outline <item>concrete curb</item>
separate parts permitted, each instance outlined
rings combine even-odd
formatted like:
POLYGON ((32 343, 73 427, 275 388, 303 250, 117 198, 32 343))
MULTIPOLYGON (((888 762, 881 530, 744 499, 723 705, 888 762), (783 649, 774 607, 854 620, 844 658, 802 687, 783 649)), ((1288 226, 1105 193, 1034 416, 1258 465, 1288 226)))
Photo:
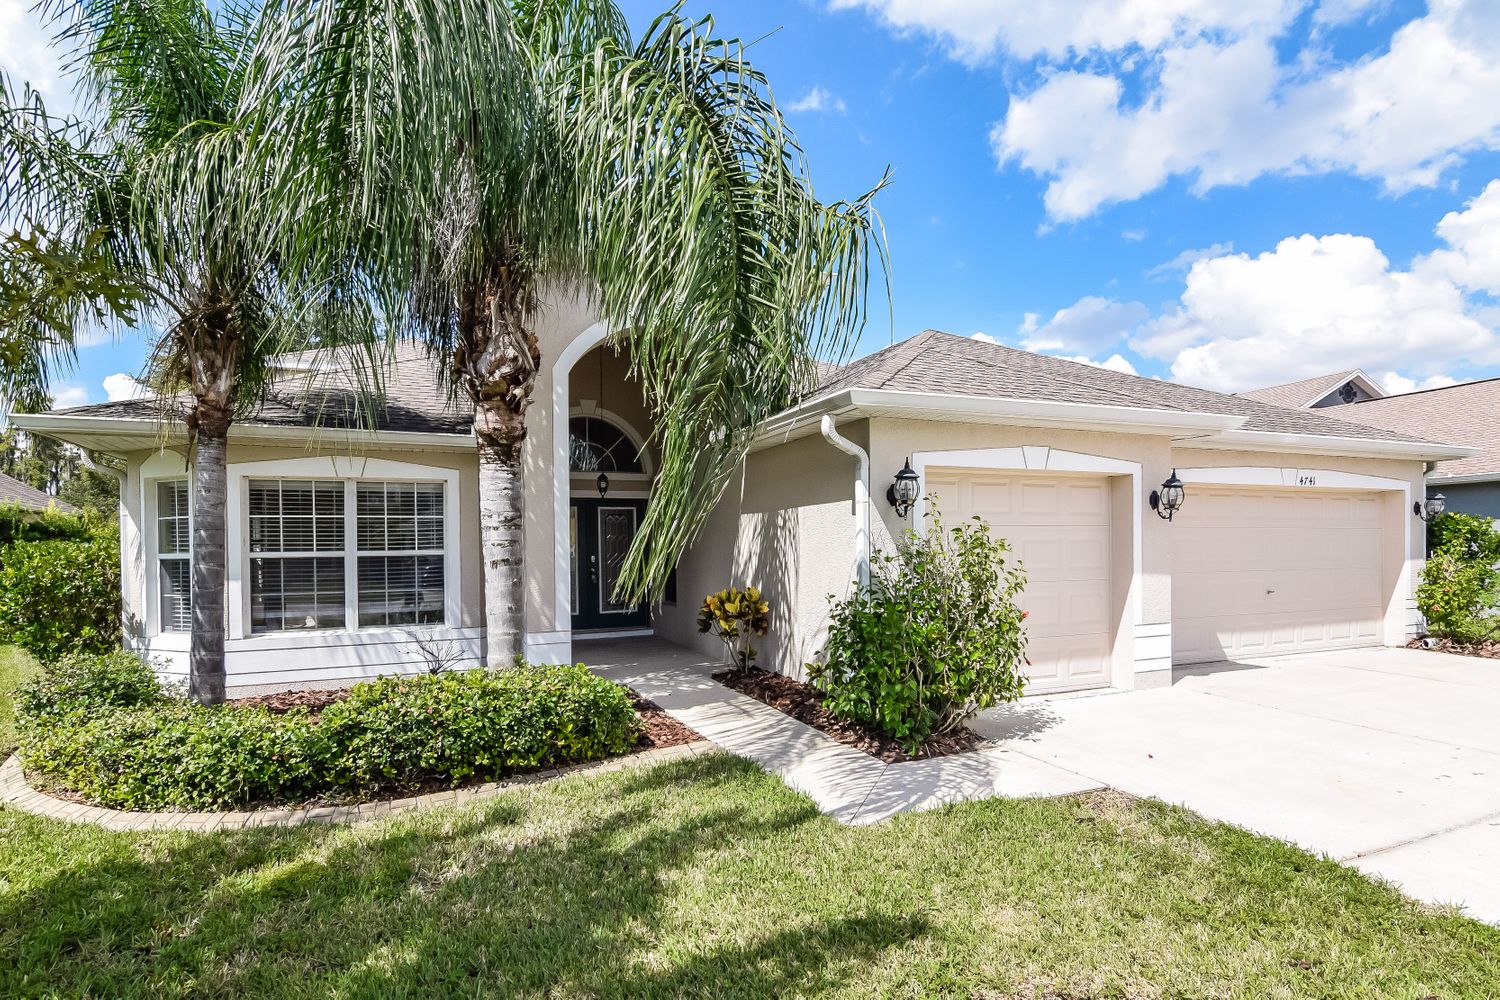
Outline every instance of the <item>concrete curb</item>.
POLYGON ((111 809, 62 800, 30 787, 16 754, 0 765, 0 804, 31 814, 74 823, 86 823, 116 831, 162 830, 222 831, 261 827, 292 827, 309 823, 338 824, 380 819, 400 813, 469 803, 492 798, 518 787, 546 782, 574 774, 601 774, 696 756, 718 750, 714 743, 704 740, 690 744, 650 750, 627 756, 528 774, 501 781, 398 799, 359 803, 346 806, 321 806, 297 808, 276 808, 237 812, 140 812, 111 809))

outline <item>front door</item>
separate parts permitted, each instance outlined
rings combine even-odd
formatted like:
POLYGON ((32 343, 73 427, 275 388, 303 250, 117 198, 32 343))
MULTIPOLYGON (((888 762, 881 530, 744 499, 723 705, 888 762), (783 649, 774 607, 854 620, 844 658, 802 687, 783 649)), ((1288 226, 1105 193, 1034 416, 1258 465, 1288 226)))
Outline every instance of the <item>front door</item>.
POLYGON ((615 599, 614 590, 622 572, 625 559, 645 511, 646 500, 573 497, 570 506, 570 524, 573 630, 640 628, 650 626, 648 605, 624 603, 615 599))

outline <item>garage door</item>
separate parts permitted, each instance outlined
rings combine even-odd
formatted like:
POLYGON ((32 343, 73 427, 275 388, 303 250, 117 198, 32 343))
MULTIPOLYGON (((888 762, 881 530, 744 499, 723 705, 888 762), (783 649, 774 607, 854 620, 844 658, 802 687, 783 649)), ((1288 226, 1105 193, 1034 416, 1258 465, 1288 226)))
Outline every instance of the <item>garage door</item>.
POLYGON ((1110 503, 1107 479, 1093 476, 1059 477, 989 473, 964 470, 929 470, 926 475, 927 490, 936 495, 947 525, 975 515, 990 523, 993 533, 1008 540, 1024 566, 1028 579, 1021 606, 1031 613, 1026 623, 1029 640, 1028 694, 1103 686, 1108 683, 1112 628, 1110 572, 1110 503))
POLYGON ((1383 541, 1381 493, 1251 490, 1190 485, 1187 503, 1169 529, 1172 538, 1173 661, 1188 663, 1375 644, 1380 642, 1384 610, 1381 590, 1383 541))

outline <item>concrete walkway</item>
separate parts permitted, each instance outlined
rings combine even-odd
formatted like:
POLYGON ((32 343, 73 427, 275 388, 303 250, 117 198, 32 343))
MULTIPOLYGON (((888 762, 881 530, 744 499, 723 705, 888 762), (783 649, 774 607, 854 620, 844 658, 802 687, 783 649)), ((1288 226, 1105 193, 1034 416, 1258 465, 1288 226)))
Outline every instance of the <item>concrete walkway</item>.
POLYGON ((629 686, 720 747, 748 759, 781 776, 792 787, 811 797, 821 810, 843 823, 862 824, 877 822, 903 812, 930 808, 954 802, 995 797, 1059 796, 1099 789, 1102 783, 1002 747, 929 760, 887 764, 841 743, 761 702, 720 685, 709 676, 718 665, 687 649, 656 640, 577 641, 573 654, 602 675, 629 686))
POLYGON ((1129 793, 1180 803, 1205 816, 1286 840, 1388 879, 1423 901, 1461 904, 1479 919, 1500 923, 1500 662, 1407 649, 1364 649, 1179 670, 1172 688, 1144 692, 1035 699, 985 713, 972 727, 1012 751, 1129 793))

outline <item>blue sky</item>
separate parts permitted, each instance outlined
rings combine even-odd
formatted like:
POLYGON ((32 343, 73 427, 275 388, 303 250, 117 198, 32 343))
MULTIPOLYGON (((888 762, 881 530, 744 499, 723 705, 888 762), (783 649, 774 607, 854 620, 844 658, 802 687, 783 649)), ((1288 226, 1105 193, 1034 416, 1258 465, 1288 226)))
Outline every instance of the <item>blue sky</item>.
MULTIPOLYGON (((808 152, 817 189, 825 199, 858 195, 891 167, 894 182, 878 199, 892 251, 894 315, 878 299, 859 354, 931 327, 1230 391, 1358 366, 1396 390, 1500 373, 1500 183, 1500 82, 1500 4, 1485 0, 1083 0, 767 0, 733 3, 689 1, 690 14, 716 13, 721 34, 757 40, 751 51, 808 152)), ((126 341, 89 348, 57 394, 70 402, 105 399, 105 377, 139 370, 145 347, 126 341)), ((49 64, 20 41, 0 56, 11 70, 46 77, 49 64)), ((0 0, 0 29, 11 39, 27 35, 19 0, 0 0)), ((642 30, 661 3, 626 0, 625 10, 642 30)))

